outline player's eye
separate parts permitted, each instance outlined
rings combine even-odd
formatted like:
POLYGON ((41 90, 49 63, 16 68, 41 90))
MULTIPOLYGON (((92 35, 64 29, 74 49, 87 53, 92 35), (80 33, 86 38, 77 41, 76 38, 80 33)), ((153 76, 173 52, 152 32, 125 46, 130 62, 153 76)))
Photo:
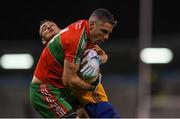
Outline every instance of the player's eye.
POLYGON ((110 32, 105 29, 101 29, 101 32, 103 32, 103 34, 108 34, 110 32))
POLYGON ((55 26, 53 23, 49 25, 49 26, 53 27, 51 26, 55 26))
POLYGON ((47 27, 45 24, 42 29, 42 31, 44 31, 48 28, 47 27))

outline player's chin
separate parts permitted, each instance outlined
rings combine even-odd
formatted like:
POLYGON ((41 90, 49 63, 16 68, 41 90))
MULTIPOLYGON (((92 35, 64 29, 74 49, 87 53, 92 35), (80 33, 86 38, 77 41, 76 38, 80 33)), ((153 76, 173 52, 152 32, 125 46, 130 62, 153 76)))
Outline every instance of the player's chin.
POLYGON ((49 33, 46 37, 47 38, 45 38, 48 43, 56 34, 52 32, 53 33, 49 33))
POLYGON ((52 38, 58 33, 55 32, 50 32, 49 36, 52 38))

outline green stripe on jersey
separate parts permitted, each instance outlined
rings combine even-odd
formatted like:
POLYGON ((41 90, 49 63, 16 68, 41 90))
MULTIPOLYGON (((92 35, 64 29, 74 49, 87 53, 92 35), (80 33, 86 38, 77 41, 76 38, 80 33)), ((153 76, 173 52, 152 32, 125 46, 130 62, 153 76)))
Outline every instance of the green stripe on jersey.
POLYGON ((57 61, 59 61, 62 65, 63 67, 64 61, 64 51, 63 50, 61 41, 60 37, 60 33, 57 34, 57 35, 52 38, 48 45, 48 47, 51 53, 57 61))
POLYGON ((86 45, 88 40, 87 37, 86 30, 85 28, 83 32, 82 32, 78 46, 78 48, 76 52, 74 63, 76 64, 80 63, 80 60, 82 56, 86 45))

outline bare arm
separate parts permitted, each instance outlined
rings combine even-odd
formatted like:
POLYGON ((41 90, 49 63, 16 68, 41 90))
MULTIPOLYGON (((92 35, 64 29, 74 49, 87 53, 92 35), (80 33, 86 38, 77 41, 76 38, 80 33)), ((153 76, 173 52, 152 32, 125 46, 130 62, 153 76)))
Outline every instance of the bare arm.
POLYGON ((68 86, 74 88, 79 88, 88 90, 93 89, 93 86, 91 84, 87 83, 79 77, 78 77, 76 73, 78 69, 79 65, 78 64, 74 64, 69 62, 66 60, 64 62, 64 68, 62 80, 65 86, 68 86))
POLYGON ((103 64, 107 62, 108 58, 108 56, 103 49, 101 49, 98 45, 94 45, 94 49, 96 50, 98 55, 100 59, 100 63, 103 64))

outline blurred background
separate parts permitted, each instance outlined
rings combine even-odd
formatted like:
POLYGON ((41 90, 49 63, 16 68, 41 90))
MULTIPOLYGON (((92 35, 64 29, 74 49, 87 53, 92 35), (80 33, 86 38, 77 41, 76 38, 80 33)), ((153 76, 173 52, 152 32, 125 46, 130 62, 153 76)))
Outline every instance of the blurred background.
MULTIPOLYGON (((62 28, 79 19, 87 19, 94 9, 99 8, 104 8, 110 11, 118 22, 118 26, 114 30, 109 40, 102 45, 103 49, 108 53, 109 59, 107 63, 101 66, 103 77, 102 82, 109 97, 110 101, 120 114, 122 118, 135 118, 140 117, 161 118, 170 117, 168 118, 180 117, 180 57, 179 53, 180 49, 180 9, 178 0, 112 0, 68 0, 62 1, 58 0, 44 1, 37 0, 15 1, 5 0, 2 5, 1 3, 0 12, 0 59, 0 117, 14 117, 18 118, 31 117, 41 117, 32 107, 29 101, 29 87, 36 64, 43 48, 41 41, 38 35, 40 21, 44 19, 49 19, 54 21, 62 28), (3 62, 4 62, 3 57, 6 54, 22 54, 26 53, 31 54, 32 63, 28 69, 9 69, 4 67, 3 62), (171 58, 167 62, 161 63, 148 63, 142 60, 140 54, 144 48, 167 48, 170 53, 171 58)), ((11 58, 14 62, 14 64, 18 64, 19 59, 11 58)), ((157 57, 165 59, 160 53, 157 57)), ((151 54, 148 59, 150 59, 155 55, 151 54)))

